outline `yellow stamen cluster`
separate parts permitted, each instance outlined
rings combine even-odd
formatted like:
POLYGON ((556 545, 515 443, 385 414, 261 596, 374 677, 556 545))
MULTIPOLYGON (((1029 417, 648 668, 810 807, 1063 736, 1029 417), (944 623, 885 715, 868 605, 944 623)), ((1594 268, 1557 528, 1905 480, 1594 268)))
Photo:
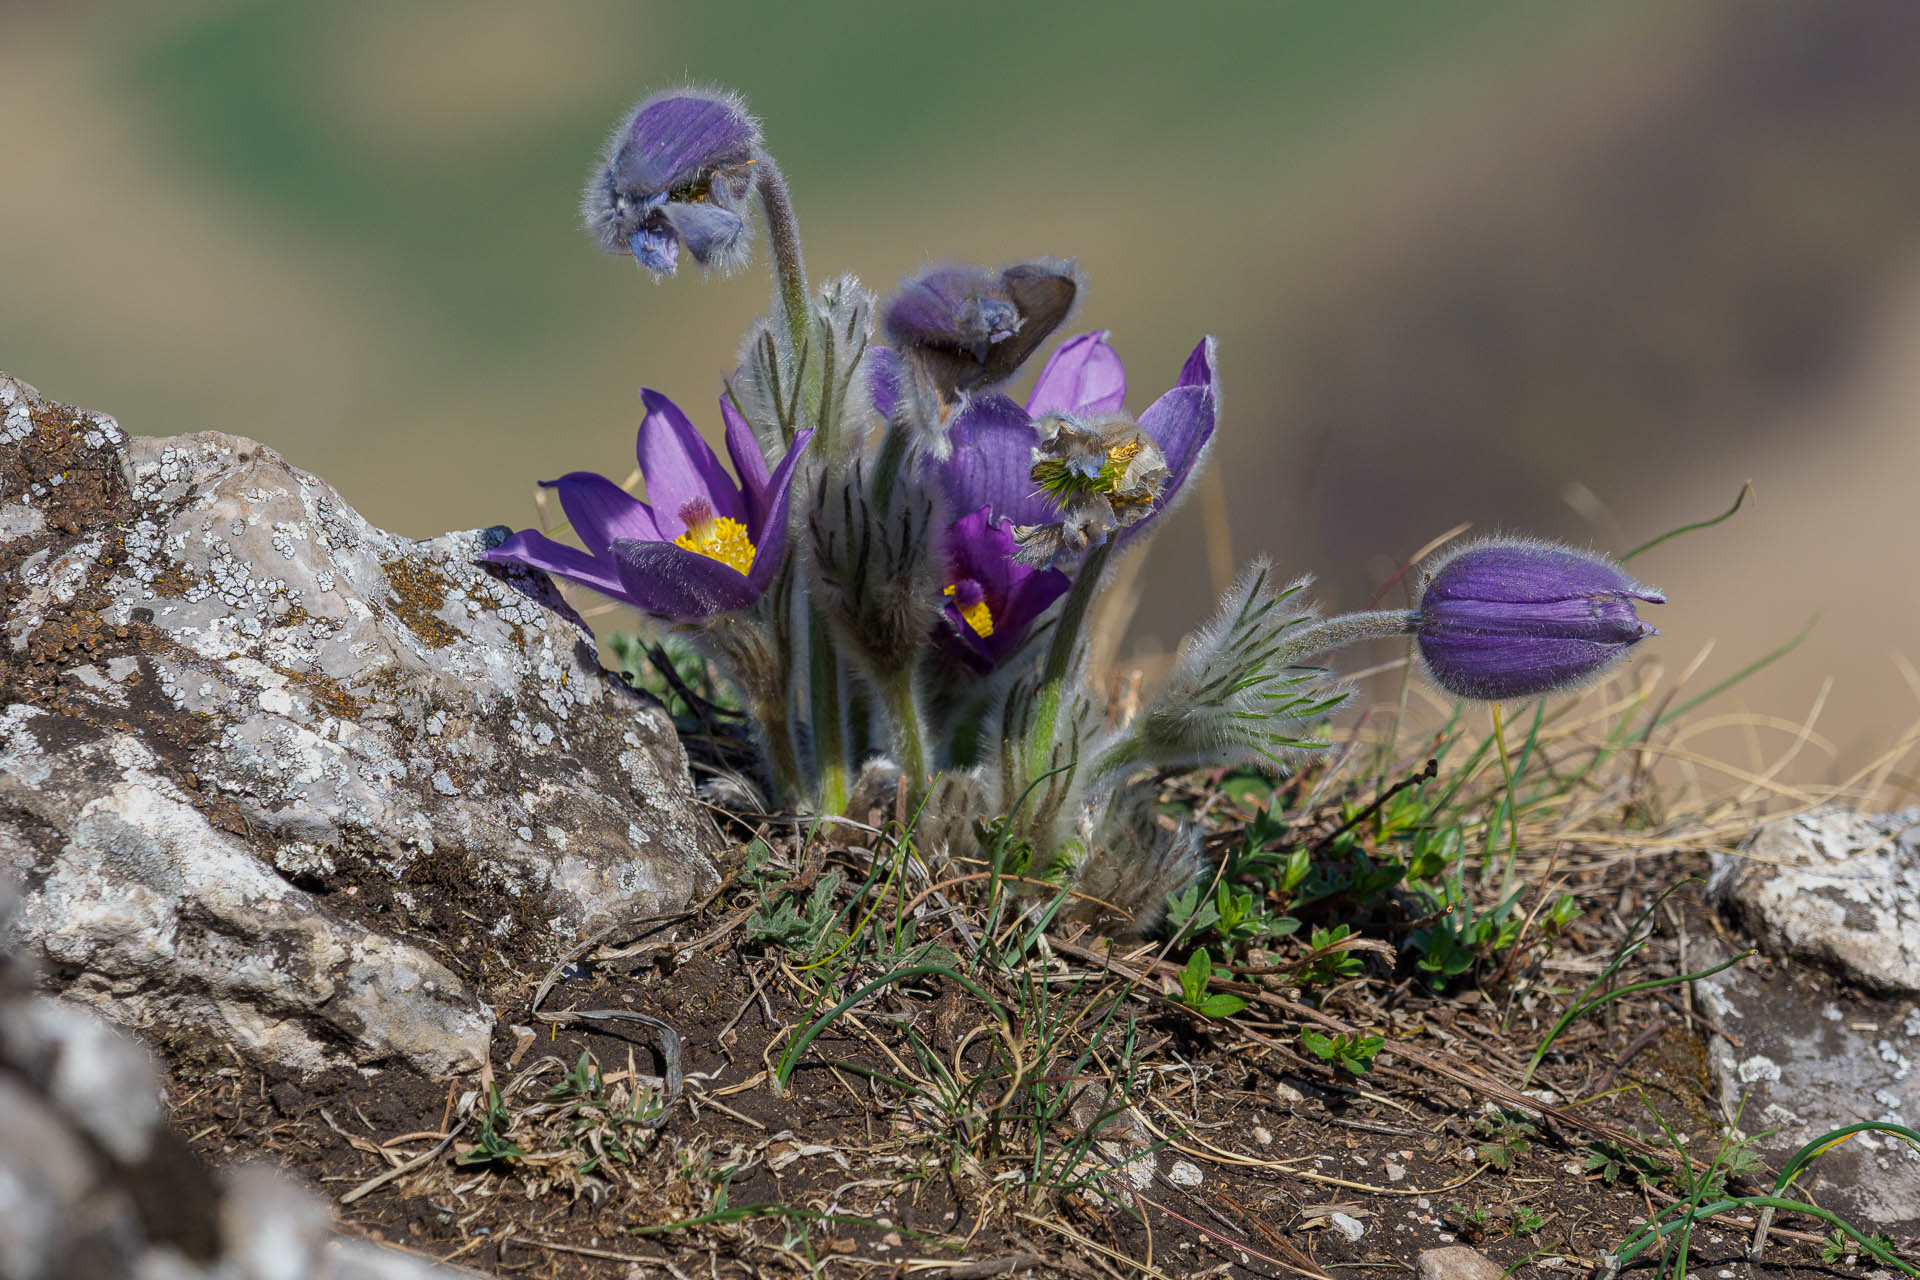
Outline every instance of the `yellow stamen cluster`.
POLYGON ((725 564, 743 575, 750 573, 757 551, 750 539, 745 524, 727 517, 709 516, 689 525, 685 532, 674 540, 675 544, 725 564))
MULTIPOLYGON (((959 611, 963 620, 981 639, 991 637, 994 631, 994 621, 991 610, 984 599, 970 606, 962 607, 959 611)), ((951 596, 955 594, 956 588, 953 584, 943 589, 946 595, 951 596)))
POLYGON ((1141 452, 1143 446, 1138 436, 1112 448, 1107 451, 1107 467, 1117 474, 1141 452))

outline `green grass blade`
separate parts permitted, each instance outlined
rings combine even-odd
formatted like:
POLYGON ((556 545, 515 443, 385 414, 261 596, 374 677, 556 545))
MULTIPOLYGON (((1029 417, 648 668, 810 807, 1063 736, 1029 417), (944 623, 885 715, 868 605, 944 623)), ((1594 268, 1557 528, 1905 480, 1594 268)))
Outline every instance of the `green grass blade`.
POLYGON ((1750 479, 1743 484, 1731 507, 1721 514, 1705 520, 1683 525, 1660 535, 1619 557, 1619 563, 1625 564, 1645 552, 1685 534, 1713 527, 1731 518, 1741 507, 1745 500, 1754 490, 1750 479))

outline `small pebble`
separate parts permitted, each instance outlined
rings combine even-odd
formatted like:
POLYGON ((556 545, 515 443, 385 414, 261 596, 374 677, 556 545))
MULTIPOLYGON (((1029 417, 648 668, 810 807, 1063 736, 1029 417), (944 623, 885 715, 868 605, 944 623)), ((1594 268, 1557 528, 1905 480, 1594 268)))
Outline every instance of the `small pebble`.
POLYGON ((1204 1180, 1204 1176, 1198 1167, 1188 1161, 1176 1161, 1167 1172, 1167 1178, 1175 1186, 1184 1189, 1189 1189, 1200 1186, 1204 1180))
POLYGON ((1329 1221, 1335 1230, 1350 1243, 1359 1241, 1364 1235, 1366 1231, 1365 1225, 1357 1219, 1347 1214, 1337 1211, 1329 1214, 1329 1221))

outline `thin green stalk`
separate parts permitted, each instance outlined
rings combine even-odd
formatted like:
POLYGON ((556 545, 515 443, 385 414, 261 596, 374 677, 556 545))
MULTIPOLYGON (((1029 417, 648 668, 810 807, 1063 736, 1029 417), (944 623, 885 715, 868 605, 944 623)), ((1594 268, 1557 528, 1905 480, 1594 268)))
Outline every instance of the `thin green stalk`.
POLYGON ((1681 1214, 1674 1221, 1647 1226, 1638 1236, 1631 1238, 1611 1256, 1611 1266, 1603 1269, 1603 1274, 1617 1274, 1619 1268, 1632 1260, 1651 1245, 1702 1220, 1733 1211, 1759 1208, 1772 1209, 1816 1218, 1843 1232, 1859 1243, 1864 1251, 1881 1263, 1896 1267, 1909 1275, 1920 1276, 1920 1271, 1894 1255, 1887 1248, 1830 1211, 1786 1196, 1731 1196, 1705 1205, 1684 1203, 1675 1207, 1681 1214))
POLYGON ((1063 604, 1042 671, 1028 743, 1028 772, 1030 779, 1053 770, 1051 756, 1067 675, 1080 648, 1081 633, 1092 601, 1099 587, 1114 548, 1111 538, 1089 552, 1063 604))
POLYGON ((1739 511, 1746 498, 1753 492, 1752 480, 1745 481, 1729 509, 1717 516, 1684 525, 1668 531, 1648 541, 1619 557, 1619 563, 1625 564, 1640 555, 1670 540, 1691 532, 1713 527, 1729 519, 1739 511))
MULTIPOLYGON (((1512 888, 1520 838, 1514 790, 1514 775, 1504 735, 1503 722, 1498 702, 1489 703, 1498 754, 1505 784, 1504 806, 1507 812, 1510 835, 1510 843, 1503 873, 1501 895, 1504 899, 1512 888)), ((1491 853, 1492 835, 1491 831, 1489 842, 1491 853)))
POLYGON ((805 1049, 829 1025, 867 996, 892 984, 916 977, 939 975, 953 980, 986 1004, 1000 1023, 1008 1022, 1005 1012, 986 990, 970 979, 943 965, 928 964, 912 966, 891 972, 863 986, 815 1020, 791 1042, 776 1068, 773 1080, 776 1092, 783 1090, 805 1049))
POLYGON ((894 731, 894 742, 910 799, 917 799, 929 782, 922 721, 913 674, 910 668, 902 667, 883 682, 882 693, 894 731))
POLYGON ((850 777, 842 719, 842 673, 839 662, 830 644, 827 624, 816 607, 809 603, 807 608, 811 717, 817 785, 815 798, 820 812, 838 815, 844 813, 850 799, 850 777))
POLYGON ((1748 950, 1709 968, 1693 973, 1651 979, 1617 988, 1571 1006, 1550 1031, 1530 1061, 1521 1081, 1521 1087, 1525 1089, 1540 1062, 1560 1035, 1578 1018, 1613 1001, 1632 994, 1696 981, 1715 975, 1750 957, 1755 952, 1748 950))

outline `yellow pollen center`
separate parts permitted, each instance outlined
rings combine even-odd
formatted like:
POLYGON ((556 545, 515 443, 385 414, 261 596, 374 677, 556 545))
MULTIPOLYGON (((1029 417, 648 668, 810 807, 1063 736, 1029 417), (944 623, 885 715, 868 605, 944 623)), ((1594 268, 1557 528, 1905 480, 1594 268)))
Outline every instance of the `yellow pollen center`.
POLYGON ((727 517, 709 516, 690 524, 682 535, 674 539, 674 544, 725 564, 743 575, 750 573, 757 550, 749 539, 746 525, 727 517))
MULTIPOLYGON (((970 606, 962 607, 959 611, 963 620, 980 638, 990 638, 994 631, 994 621, 991 610, 985 601, 981 600, 970 606)), ((957 588, 953 585, 949 585, 943 590, 946 595, 951 596, 955 594, 957 588)))

